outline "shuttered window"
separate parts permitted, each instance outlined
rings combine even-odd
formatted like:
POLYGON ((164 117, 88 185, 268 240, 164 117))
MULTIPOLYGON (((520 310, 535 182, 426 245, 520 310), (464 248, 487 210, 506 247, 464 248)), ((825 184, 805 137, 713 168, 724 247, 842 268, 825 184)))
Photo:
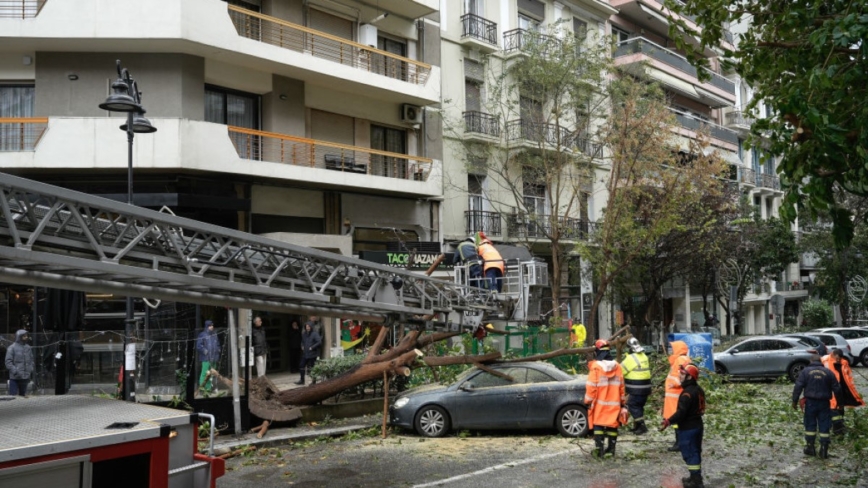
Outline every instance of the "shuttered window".
POLYGON ((352 21, 312 8, 309 11, 308 22, 310 28, 349 40, 354 40, 353 25, 352 21))

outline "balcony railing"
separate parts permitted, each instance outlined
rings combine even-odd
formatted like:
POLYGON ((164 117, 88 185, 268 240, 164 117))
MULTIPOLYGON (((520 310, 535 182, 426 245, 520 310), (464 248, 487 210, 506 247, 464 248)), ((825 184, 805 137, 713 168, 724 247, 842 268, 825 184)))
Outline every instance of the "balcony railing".
POLYGON ((507 140, 512 141, 525 141, 535 144, 546 144, 552 146, 559 146, 565 149, 575 149, 595 158, 602 157, 602 145, 583 137, 578 137, 565 127, 559 127, 555 124, 520 119, 507 122, 507 140))
POLYGON ((48 124, 48 118, 0 118, 0 152, 31 151, 35 149, 46 129, 48 124))
POLYGON ((726 114, 726 121, 727 125, 750 126, 754 123, 754 119, 750 115, 749 113, 739 110, 735 110, 726 114))
POLYGON ((0 18, 32 18, 37 17, 47 0, 0 0, 0 18))
POLYGON ((522 29, 514 29, 509 31, 504 32, 504 52, 508 54, 514 52, 525 52, 531 50, 539 50, 542 55, 546 56, 555 54, 555 51, 560 42, 556 37, 543 34, 535 31, 522 29))
POLYGON ((331 61, 381 75, 419 85, 425 84, 431 71, 431 65, 370 47, 346 39, 232 5, 228 5, 229 13, 238 35, 257 41, 331 61))
POLYGON ((303 138, 230 126, 229 135, 240 157, 244 159, 273 162, 337 171, 419 181, 426 181, 431 171, 432 160, 428 158, 303 138))
POLYGON ((465 233, 468 235, 482 230, 486 235, 497 236, 502 236, 502 221, 500 213, 488 211, 470 210, 465 211, 465 233))
POLYGON ((758 186, 775 190, 780 190, 780 184, 779 180, 775 175, 769 174, 757 174, 757 186, 758 186))
POLYGON ((688 114, 672 109, 669 110, 675 114, 677 120, 682 127, 695 131, 699 130, 704 126, 708 127, 711 137, 733 144, 738 144, 738 134, 731 130, 708 121, 700 119, 688 114))
POLYGON ((499 125, 499 121, 496 117, 482 112, 474 111, 467 111, 463 113, 465 125, 465 132, 482 134, 495 137, 499 137, 501 132, 499 125))
MULTIPOLYGON (((640 53, 662 62, 697 79, 698 74, 696 68, 685 58, 677 54, 642 37, 637 37, 621 42, 615 50, 614 58, 640 53)), ((727 78, 710 70, 703 68, 711 77, 710 82, 713 86, 717 87, 731 94, 735 95, 735 83, 727 78)))
POLYGON ((741 174, 740 181, 745 184, 756 185, 756 173, 754 169, 746 168, 741 168, 740 172, 741 174))
MULTIPOLYGON (((510 238, 548 238, 552 233, 552 223, 548 215, 515 214, 507 216, 507 224, 510 238)), ((596 231, 596 223, 568 217, 558 217, 558 224, 561 238, 573 240, 586 240, 591 232, 596 231)))
POLYGON ((577 137, 574 141, 574 147, 584 153, 594 158, 602 158, 602 144, 592 142, 591 140, 583 137, 577 137))
POLYGON ((477 15, 468 13, 461 17, 462 27, 462 38, 468 37, 482 41, 497 46, 497 24, 491 21, 477 15))

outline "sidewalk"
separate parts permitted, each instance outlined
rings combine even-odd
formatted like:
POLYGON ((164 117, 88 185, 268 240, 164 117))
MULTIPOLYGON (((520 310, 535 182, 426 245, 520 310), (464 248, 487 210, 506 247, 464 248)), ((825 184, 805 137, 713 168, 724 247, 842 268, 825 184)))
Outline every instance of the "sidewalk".
POLYGON ((295 427, 284 427, 269 429, 264 438, 258 439, 256 433, 245 433, 238 437, 230 434, 216 437, 214 443, 214 454, 218 455, 230 452, 243 446, 272 447, 294 442, 326 436, 332 437, 344 435, 351 432, 367 429, 374 426, 381 425, 382 416, 366 416, 354 418, 344 419, 334 422, 342 425, 312 426, 305 424, 299 424, 295 427))

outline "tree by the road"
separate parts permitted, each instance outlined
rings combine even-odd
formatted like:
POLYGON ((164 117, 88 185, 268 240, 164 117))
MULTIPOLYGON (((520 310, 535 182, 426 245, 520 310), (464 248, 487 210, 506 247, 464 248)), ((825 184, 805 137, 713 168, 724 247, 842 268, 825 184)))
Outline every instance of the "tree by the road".
POLYGON ((707 47, 719 47, 726 25, 743 23, 747 30, 736 38, 737 50, 723 49, 723 56, 755 92, 749 111, 761 100, 772 111, 767 117, 759 117, 751 129, 758 141, 765 141, 771 154, 781 157, 778 169, 786 193, 780 215, 792 221, 798 215, 815 217, 819 211, 828 213, 834 225, 834 245, 843 249, 853 236, 854 227, 853 214, 841 201, 838 189, 860 196, 868 196, 868 102, 868 43, 868 3, 862 0, 803 2, 768 0, 697 0, 688 2, 665 0, 668 8, 695 18, 696 24, 679 17, 671 19, 670 35, 697 65, 708 64, 701 52, 707 47), (690 45, 691 36, 700 39, 700 47, 690 45))

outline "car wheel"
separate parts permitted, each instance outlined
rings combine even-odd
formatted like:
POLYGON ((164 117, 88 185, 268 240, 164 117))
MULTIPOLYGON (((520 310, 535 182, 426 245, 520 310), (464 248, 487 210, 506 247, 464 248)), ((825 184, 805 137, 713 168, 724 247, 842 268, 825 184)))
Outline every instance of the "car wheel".
POLYGON ((430 405, 422 408, 416 415, 415 424, 416 431, 421 435, 428 437, 441 437, 448 433, 450 428, 450 423, 448 415, 444 409, 435 405, 430 405))
POLYGON ((720 363, 715 363, 715 373, 719 375, 726 375, 728 372, 726 367, 720 363))
POLYGON ((588 431, 588 418, 587 411, 584 407, 577 405, 567 405, 558 411, 555 421, 556 426, 560 434, 566 437, 579 437, 587 435, 588 431))
POLYGON ((808 365, 803 362, 793 362, 789 367, 787 371, 788 378, 793 382, 797 380, 799 375, 803 369, 808 365))
POLYGON ((863 349, 859 357, 859 362, 860 362, 862 366, 864 366, 868 367, 868 347, 864 348, 866 349, 863 349))

